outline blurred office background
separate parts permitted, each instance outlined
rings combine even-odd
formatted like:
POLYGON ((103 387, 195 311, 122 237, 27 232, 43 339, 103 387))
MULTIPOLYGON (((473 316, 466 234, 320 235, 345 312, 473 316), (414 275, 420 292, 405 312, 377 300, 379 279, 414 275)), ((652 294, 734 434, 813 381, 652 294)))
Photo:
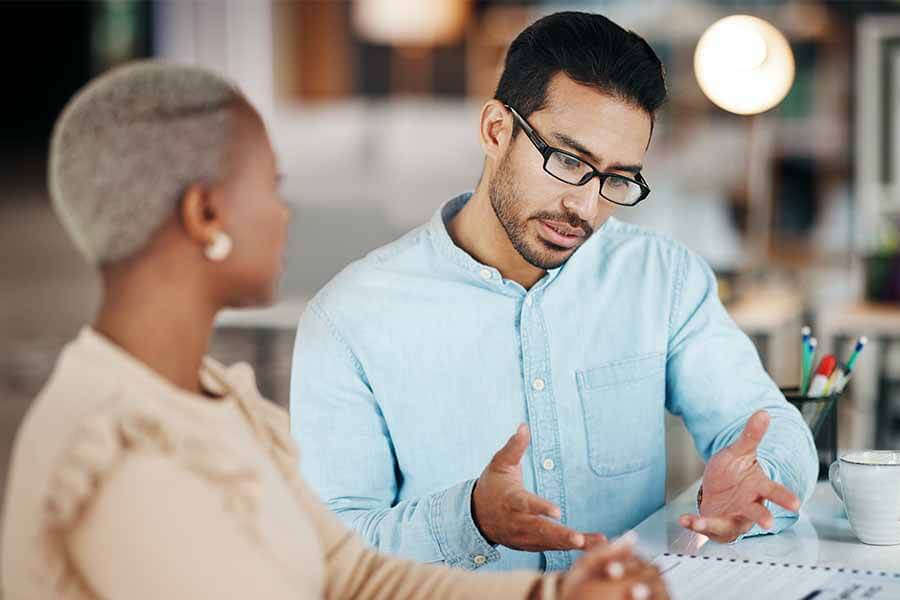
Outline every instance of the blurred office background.
MULTIPOLYGON (((483 162, 476 129, 480 105, 492 95, 506 45, 523 27, 543 14, 565 9, 598 11, 647 38, 665 63, 671 97, 658 122, 644 173, 654 192, 638 209, 621 209, 618 217, 666 231, 704 256, 719 274, 721 296, 739 325, 753 338, 768 369, 779 385, 796 385, 800 375, 800 326, 811 324, 822 348, 847 356, 847 344, 863 333, 871 338, 839 410, 840 447, 900 448, 900 145, 900 3, 841 0, 589 0, 564 2, 484 0, 178 0, 151 2, 107 1, 99 2, 0 2, 0 339, 0 477, 4 477, 15 428, 51 369, 57 352, 95 312, 99 295, 97 279, 76 254, 51 213, 45 183, 45 149, 53 120, 71 94, 92 76, 125 60, 153 56, 213 67, 239 82, 267 119, 286 179, 283 192, 295 210, 282 303, 272 309, 223 316, 213 353, 228 361, 248 360, 257 368, 264 393, 286 406, 294 326, 305 301, 346 264, 426 220, 448 198, 475 185, 483 162), (737 115, 712 103, 698 84, 693 58, 701 35, 718 19, 736 14, 756 15, 775 26, 788 40, 795 68, 787 96, 773 108, 756 115, 737 115)), ((669 423, 670 492, 676 492, 700 474, 702 466, 680 422, 669 423)), ((738 62, 747 51, 740 36, 730 50, 738 62)))

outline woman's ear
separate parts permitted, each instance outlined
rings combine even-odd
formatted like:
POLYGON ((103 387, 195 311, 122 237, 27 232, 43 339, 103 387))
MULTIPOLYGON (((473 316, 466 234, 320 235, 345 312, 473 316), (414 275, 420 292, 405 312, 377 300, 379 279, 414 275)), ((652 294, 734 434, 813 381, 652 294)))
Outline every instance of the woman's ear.
POLYGON ((203 185, 196 183, 190 185, 183 194, 180 206, 180 219, 185 232, 189 238, 202 246, 210 244, 214 239, 216 234, 222 230, 220 210, 220 204, 215 197, 214 191, 203 185))
POLYGON ((486 103, 482 109, 480 117, 480 141, 486 157, 497 160, 505 151, 511 139, 512 129, 512 115, 500 101, 493 99, 486 103))

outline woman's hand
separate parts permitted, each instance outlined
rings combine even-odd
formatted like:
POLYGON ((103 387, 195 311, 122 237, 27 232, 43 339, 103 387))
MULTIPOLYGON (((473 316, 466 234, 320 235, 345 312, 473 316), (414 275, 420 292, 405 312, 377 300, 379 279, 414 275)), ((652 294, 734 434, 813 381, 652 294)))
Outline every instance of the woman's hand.
POLYGON ((562 600, 669 600, 658 569, 632 554, 637 535, 629 533, 610 544, 598 545, 579 559, 571 569, 561 579, 558 596, 562 600))

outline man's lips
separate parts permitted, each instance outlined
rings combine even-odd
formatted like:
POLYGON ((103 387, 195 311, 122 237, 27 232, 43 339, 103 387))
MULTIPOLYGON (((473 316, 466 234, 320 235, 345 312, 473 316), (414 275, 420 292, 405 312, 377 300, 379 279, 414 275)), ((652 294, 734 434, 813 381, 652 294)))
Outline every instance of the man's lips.
POLYGON ((573 228, 567 224, 560 222, 540 219, 539 221, 542 237, 553 244, 565 248, 572 248, 578 245, 584 239, 585 235, 584 231, 580 228, 573 228))

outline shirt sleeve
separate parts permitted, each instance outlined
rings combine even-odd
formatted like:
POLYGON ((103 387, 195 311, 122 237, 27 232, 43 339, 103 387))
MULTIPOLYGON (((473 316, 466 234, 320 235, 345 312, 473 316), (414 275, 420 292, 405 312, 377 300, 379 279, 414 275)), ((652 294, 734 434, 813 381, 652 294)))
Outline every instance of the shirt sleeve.
MULTIPOLYGON (((758 449, 759 463, 770 479, 788 487, 805 503, 814 490, 818 472, 818 457, 810 429, 796 408, 787 401, 764 369, 753 344, 731 319, 718 298, 715 278, 708 264, 684 249, 678 271, 669 328, 669 346, 667 360, 667 408, 675 415, 682 417, 704 462, 737 440, 750 416, 758 410, 766 410, 771 418, 769 428, 758 449)), ((774 528, 767 531, 756 526, 747 534, 776 533, 796 522, 797 514, 767 502, 775 518, 774 528)))
POLYGON ((304 598, 302 591, 292 587, 279 568, 226 511, 220 494, 212 485, 162 455, 131 452, 103 483, 78 525, 68 536, 67 545, 71 560, 89 588, 102 598, 129 598, 135 600, 166 598, 226 599, 263 598, 281 600, 304 598))
POLYGON ((474 569, 500 559, 500 552, 485 540, 474 523, 471 511, 471 496, 475 480, 464 481, 429 495, 397 502, 400 473, 388 427, 360 362, 328 314, 315 300, 306 310, 299 323, 293 359, 291 383, 291 432, 301 449, 303 475, 312 487, 345 524, 378 550, 423 562, 442 562, 455 567, 474 569))

